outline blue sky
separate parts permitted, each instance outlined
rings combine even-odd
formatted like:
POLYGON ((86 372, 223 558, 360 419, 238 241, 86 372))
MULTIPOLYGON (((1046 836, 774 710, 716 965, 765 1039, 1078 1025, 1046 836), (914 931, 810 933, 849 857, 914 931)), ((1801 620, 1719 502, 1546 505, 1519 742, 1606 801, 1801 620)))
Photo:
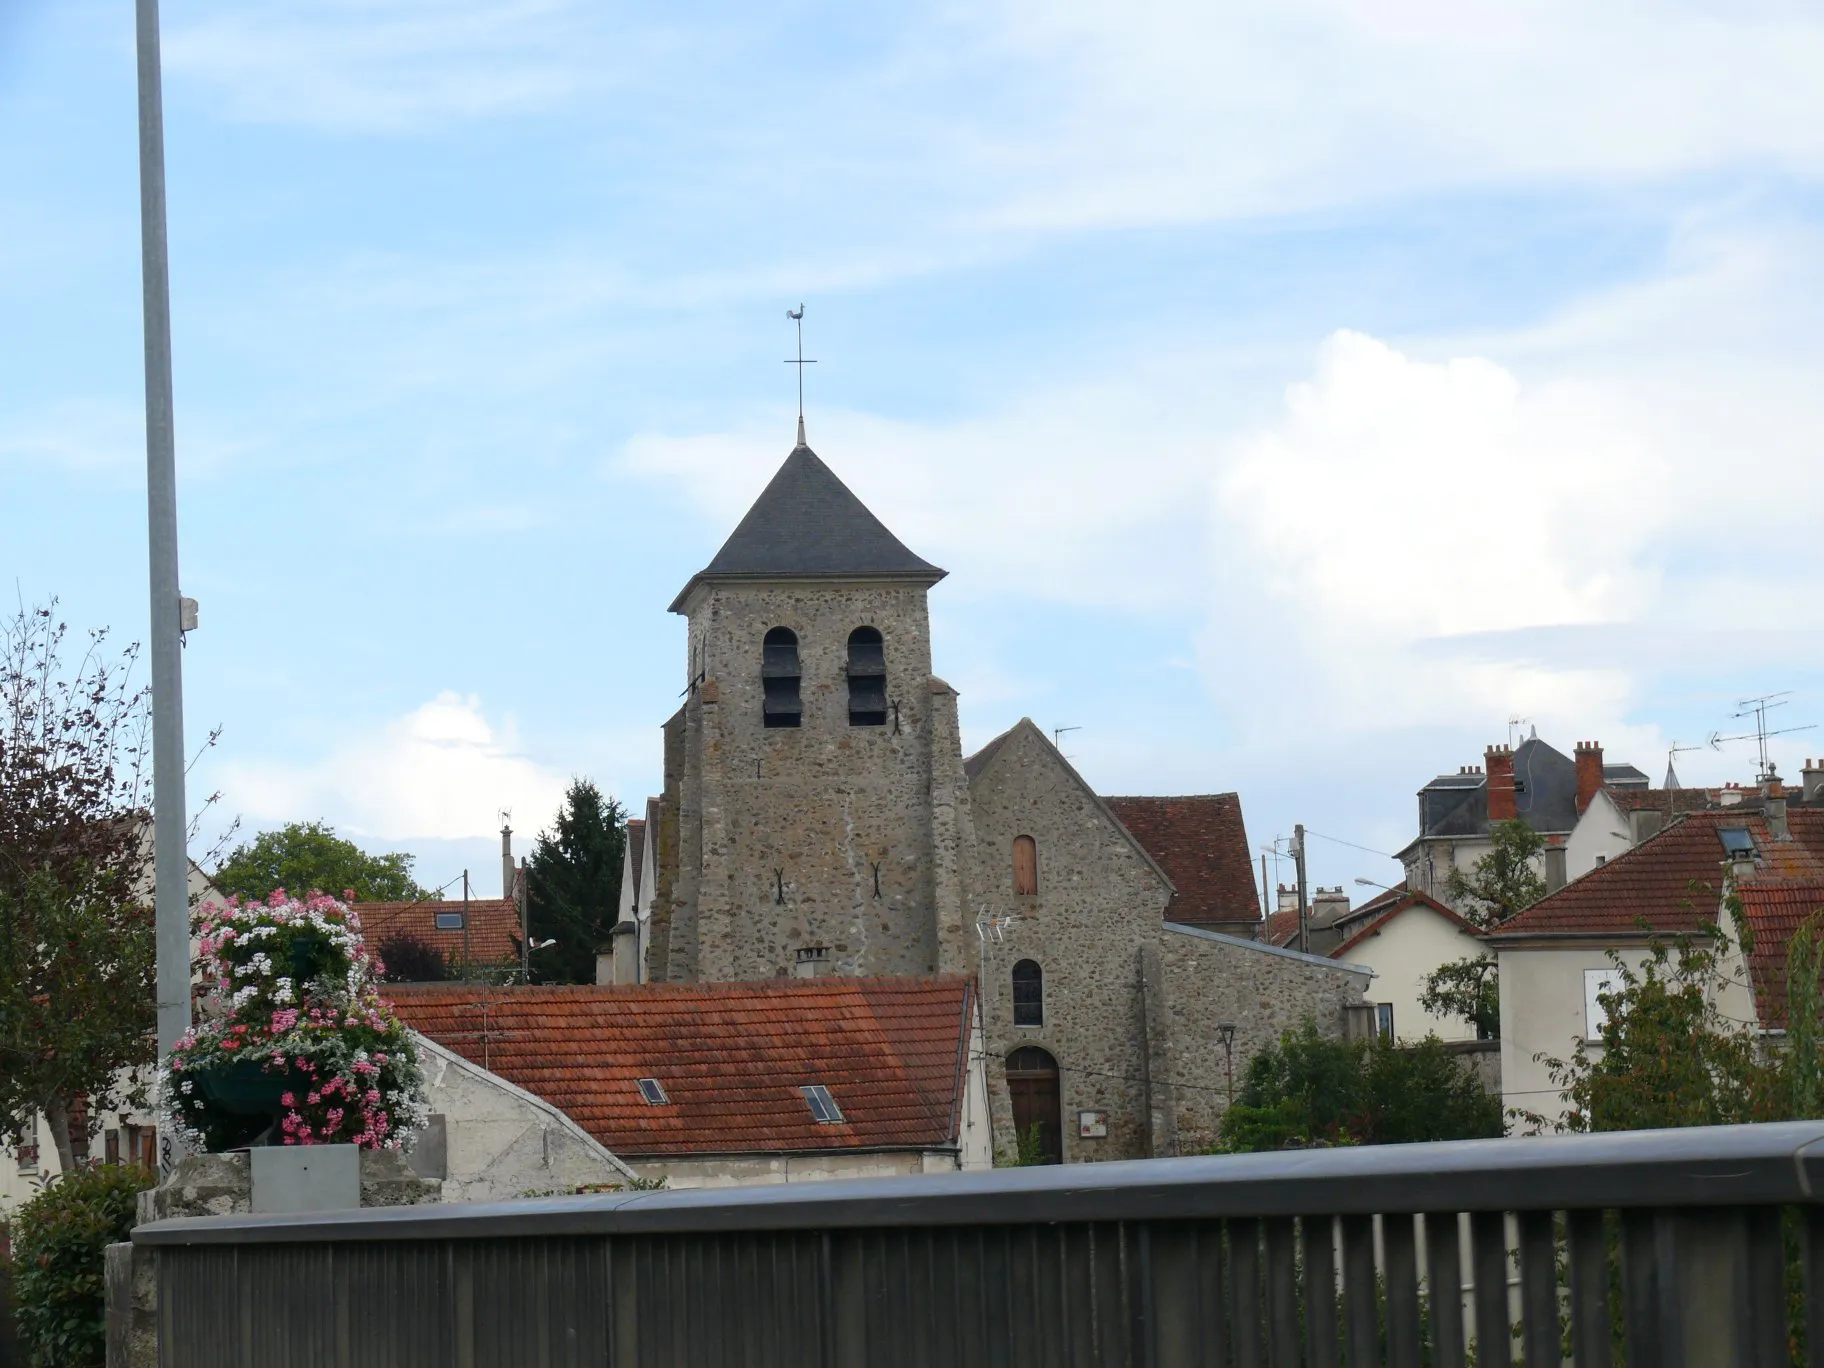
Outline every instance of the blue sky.
MULTIPOLYGON (((682 688, 681 624, 664 606, 717 545, 792 444, 791 305, 806 303, 811 442, 905 541, 953 572, 932 596, 937 671, 959 688, 970 747, 1030 714, 1105 793, 1239 790, 1257 847, 1299 822, 1365 848, 1312 841, 1314 881, 1392 880, 1425 778, 1477 760, 1521 716, 1563 749, 1590 738, 1659 777, 1670 745, 1729 730, 1738 697, 1792 689, 1791 722, 1824 722, 1824 385, 1823 18, 1794 4, 1179 3, 633 7, 552 0, 165 1, 166 92, 184 581, 204 617, 185 654, 189 733, 225 728, 191 781, 252 827, 322 817, 372 847, 413 849, 432 884, 472 867, 491 893, 496 810, 533 832, 574 773, 635 802, 657 785, 660 724, 682 688)), ((58 594, 71 620, 143 631, 145 567, 132 13, 130 0, 0 0, 0 565, 31 602, 58 594)), ((1687 780, 1749 779, 1749 748, 1679 755, 1687 780)), ((1782 770, 1824 749, 1821 731, 1780 740, 1782 770)))

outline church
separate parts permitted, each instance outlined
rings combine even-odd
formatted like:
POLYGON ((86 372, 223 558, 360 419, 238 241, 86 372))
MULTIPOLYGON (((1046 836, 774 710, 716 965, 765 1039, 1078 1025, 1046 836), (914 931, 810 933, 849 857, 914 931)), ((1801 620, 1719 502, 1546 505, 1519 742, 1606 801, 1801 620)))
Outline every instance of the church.
POLYGON ((647 808, 641 924, 616 946, 638 946, 640 982, 713 982, 797 976, 975 977, 982 1011, 975 1047, 985 1058, 996 1148, 1053 1163, 1129 1158, 1207 1150, 1247 1059, 1306 1017, 1339 1034, 1362 999, 1369 971, 1253 940, 1258 913, 1237 796, 1100 797, 1029 719, 964 757, 955 688, 935 673, 926 596, 947 574, 904 545, 805 443, 801 419, 798 444, 719 551, 670 604, 688 620, 685 703, 664 725, 664 794, 647 808))

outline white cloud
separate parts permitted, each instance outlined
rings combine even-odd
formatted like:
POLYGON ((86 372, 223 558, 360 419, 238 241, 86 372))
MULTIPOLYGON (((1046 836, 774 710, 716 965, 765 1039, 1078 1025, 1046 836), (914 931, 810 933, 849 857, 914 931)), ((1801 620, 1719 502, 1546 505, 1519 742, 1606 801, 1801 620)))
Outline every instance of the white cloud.
POLYGON ((223 7, 187 22, 174 14, 162 47, 173 76, 205 82, 227 96, 234 111, 247 118, 358 130, 414 128, 433 120, 536 111, 562 101, 603 76, 607 50, 582 51, 576 7, 562 0, 317 0, 310 2, 223 7))
POLYGON ((422 838, 457 840, 498 832, 500 809, 513 810, 523 827, 559 809, 567 779, 520 751, 511 721, 497 727, 486 715, 479 698, 446 691, 373 733, 345 737, 331 745, 322 759, 299 764, 253 760, 227 760, 219 769, 225 811, 238 812, 255 824, 322 818, 351 834, 400 841, 422 838))
POLYGON ((1036 93, 1023 127, 1007 130, 1002 150, 1007 220, 1038 225, 1157 222, 1370 201, 1451 188, 1672 176, 1746 163, 1811 176, 1824 168, 1824 89, 1814 78, 1824 54, 1824 15, 1799 4, 1627 4, 1593 7, 1564 0, 1453 4, 1437 0, 1294 0, 1270 6, 1149 0, 1113 7, 1090 0, 1013 0, 989 13, 1005 51, 1028 64, 1036 93))

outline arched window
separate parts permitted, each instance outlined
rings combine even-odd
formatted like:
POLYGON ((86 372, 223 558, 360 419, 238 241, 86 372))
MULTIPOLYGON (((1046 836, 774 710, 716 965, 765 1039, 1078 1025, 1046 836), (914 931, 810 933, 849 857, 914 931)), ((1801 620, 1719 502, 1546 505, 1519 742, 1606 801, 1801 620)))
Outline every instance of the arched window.
POLYGON ((848 640, 847 672, 849 692, 849 721, 851 726, 869 726, 884 725, 887 719, 884 649, 881 633, 871 626, 854 629, 848 640))
POLYGON ((1038 879, 1036 841, 1029 835, 1018 835, 1012 844, 1014 892, 1018 895, 1036 895, 1038 891, 1038 879))
POLYGON ((766 728, 800 726, 802 714, 800 689, 801 673, 796 634, 788 628, 778 626, 768 631, 764 637, 762 674, 764 691, 763 724, 766 728))
POLYGON ((1023 959, 1014 964, 1011 973, 1013 1023, 1017 1027, 1035 1027, 1043 1025, 1044 1006, 1043 991, 1043 970, 1035 960, 1023 959))

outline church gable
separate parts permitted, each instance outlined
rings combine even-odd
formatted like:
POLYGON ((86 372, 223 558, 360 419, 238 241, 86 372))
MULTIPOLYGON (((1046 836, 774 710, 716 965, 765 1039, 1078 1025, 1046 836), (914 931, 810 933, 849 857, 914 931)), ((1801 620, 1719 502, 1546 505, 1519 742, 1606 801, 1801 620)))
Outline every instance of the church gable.
POLYGON ((970 804, 975 807, 978 844, 996 822, 996 813, 1005 819, 1022 815, 1058 830, 1061 839, 1099 848, 1139 866, 1135 873, 1158 892, 1161 908, 1173 894, 1172 879, 1075 769, 1028 716, 1021 719, 962 763, 969 778, 970 804))
POLYGON ((1033 841, 1032 857, 1037 866, 1037 896, 1041 904, 1057 892, 1045 875, 1047 865, 1056 871, 1062 858, 1087 904, 1121 905, 1110 883, 1117 865, 1128 883, 1162 911, 1175 890, 1165 871, 1030 719, 1025 718, 965 761, 976 828, 979 877, 988 881, 986 892, 1003 884, 1013 888, 1016 841, 1023 836, 1033 841))

